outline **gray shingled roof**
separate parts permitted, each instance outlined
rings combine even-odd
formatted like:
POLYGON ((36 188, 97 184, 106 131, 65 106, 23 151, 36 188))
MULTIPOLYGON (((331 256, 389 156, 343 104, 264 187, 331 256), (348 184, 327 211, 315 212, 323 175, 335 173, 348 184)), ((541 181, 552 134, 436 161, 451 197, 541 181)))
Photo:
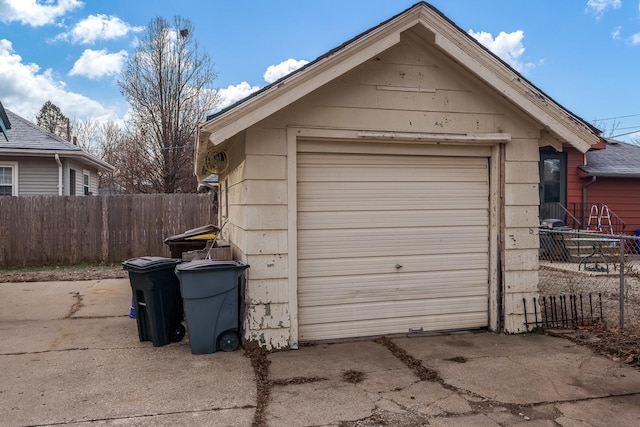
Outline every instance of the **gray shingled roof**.
POLYGON ((640 178, 640 145, 632 144, 614 140, 606 139, 606 149, 598 150, 591 150, 587 152, 587 164, 579 167, 589 176, 631 178, 640 178))
POLYGON ((50 150, 67 151, 82 151, 81 148, 51 133, 31 122, 23 118, 9 110, 5 110, 11 123, 11 127, 7 132, 8 141, 0 138, 0 149, 50 150))
POLYGON ((8 141, 0 137, 0 155, 11 156, 47 156, 53 154, 58 154, 62 157, 67 158, 74 158, 78 160, 83 164, 91 165, 99 170, 110 171, 116 170, 113 166, 102 160, 86 152, 79 147, 49 132, 33 123, 10 111, 5 109, 7 115, 10 121, 11 125, 6 134, 8 141))

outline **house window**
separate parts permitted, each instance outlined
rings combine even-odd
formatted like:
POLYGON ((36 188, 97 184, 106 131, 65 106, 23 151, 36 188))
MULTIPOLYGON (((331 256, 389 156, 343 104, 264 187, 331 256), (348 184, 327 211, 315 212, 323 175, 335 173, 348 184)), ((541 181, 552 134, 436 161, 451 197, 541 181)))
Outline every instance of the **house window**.
POLYGON ((84 195, 89 195, 90 193, 90 176, 88 171, 84 171, 83 174, 83 191, 84 195))
POLYGON ((17 196, 17 163, 4 163, 0 165, 0 196, 17 196))
POLYGON ((69 178, 69 195, 76 195, 76 172, 74 169, 70 169, 69 178))

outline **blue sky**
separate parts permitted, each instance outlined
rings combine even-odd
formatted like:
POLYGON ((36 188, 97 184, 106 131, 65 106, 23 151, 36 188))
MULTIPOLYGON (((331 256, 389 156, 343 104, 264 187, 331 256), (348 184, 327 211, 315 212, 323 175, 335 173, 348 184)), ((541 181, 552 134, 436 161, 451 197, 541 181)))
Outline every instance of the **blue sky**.
MULTIPOLYGON (((208 0, 0 0, 0 99, 5 107, 32 120, 44 102, 51 99, 72 119, 121 119, 129 109, 116 84, 120 69, 135 45, 136 39, 153 18, 179 15, 192 21, 199 44, 213 59, 218 76, 216 83, 224 103, 231 103, 331 49, 413 5, 416 0, 208 0)), ((431 0, 431 4, 526 76, 533 83, 566 108, 609 133, 618 135, 640 129, 640 0, 431 0)), ((626 141, 640 139, 640 133, 619 136, 626 141)))

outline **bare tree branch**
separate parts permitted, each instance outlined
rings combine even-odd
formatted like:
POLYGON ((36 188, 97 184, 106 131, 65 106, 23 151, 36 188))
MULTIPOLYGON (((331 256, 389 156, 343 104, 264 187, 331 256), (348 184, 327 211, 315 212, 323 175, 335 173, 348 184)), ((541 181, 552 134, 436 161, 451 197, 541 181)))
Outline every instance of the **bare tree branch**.
POLYGON ((135 52, 130 56, 118 83, 123 94, 131 106, 131 129, 125 143, 132 146, 127 151, 133 158, 140 174, 135 186, 148 192, 190 192, 196 190, 196 181, 193 175, 193 146, 197 124, 206 118, 206 114, 212 110, 218 101, 218 96, 212 85, 216 77, 209 56, 199 50, 190 20, 176 16, 171 26, 165 19, 159 17, 151 21, 135 52), (146 160, 146 165, 138 164, 146 160))

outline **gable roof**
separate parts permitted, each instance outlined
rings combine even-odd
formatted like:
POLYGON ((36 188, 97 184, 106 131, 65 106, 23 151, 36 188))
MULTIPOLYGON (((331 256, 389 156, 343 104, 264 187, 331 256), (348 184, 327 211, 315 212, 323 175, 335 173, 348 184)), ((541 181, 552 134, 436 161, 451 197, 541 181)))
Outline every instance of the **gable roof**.
POLYGON ((0 154, 4 155, 25 156, 40 156, 58 154, 64 157, 77 157, 82 162, 103 171, 112 171, 116 169, 113 166, 87 153, 77 146, 50 132, 16 114, 9 110, 5 110, 8 117, 11 123, 11 128, 6 131, 7 141, 0 139, 0 154))
POLYGON ((547 133, 545 140, 553 144, 567 142, 583 153, 593 145, 598 143, 600 131, 557 103, 507 64, 489 51, 435 8, 424 1, 419 3, 386 21, 364 32, 306 65, 231 106, 209 117, 207 121, 199 125, 197 143, 219 145, 261 120, 267 117, 398 43, 402 32, 417 27, 430 35, 423 39, 444 52, 479 79, 483 81, 543 126, 547 133))
POLYGON ((611 139, 605 139, 606 145, 606 149, 602 150, 593 150, 586 153, 587 164, 579 166, 581 170, 585 172, 587 176, 625 178, 640 178, 640 146, 611 139))

